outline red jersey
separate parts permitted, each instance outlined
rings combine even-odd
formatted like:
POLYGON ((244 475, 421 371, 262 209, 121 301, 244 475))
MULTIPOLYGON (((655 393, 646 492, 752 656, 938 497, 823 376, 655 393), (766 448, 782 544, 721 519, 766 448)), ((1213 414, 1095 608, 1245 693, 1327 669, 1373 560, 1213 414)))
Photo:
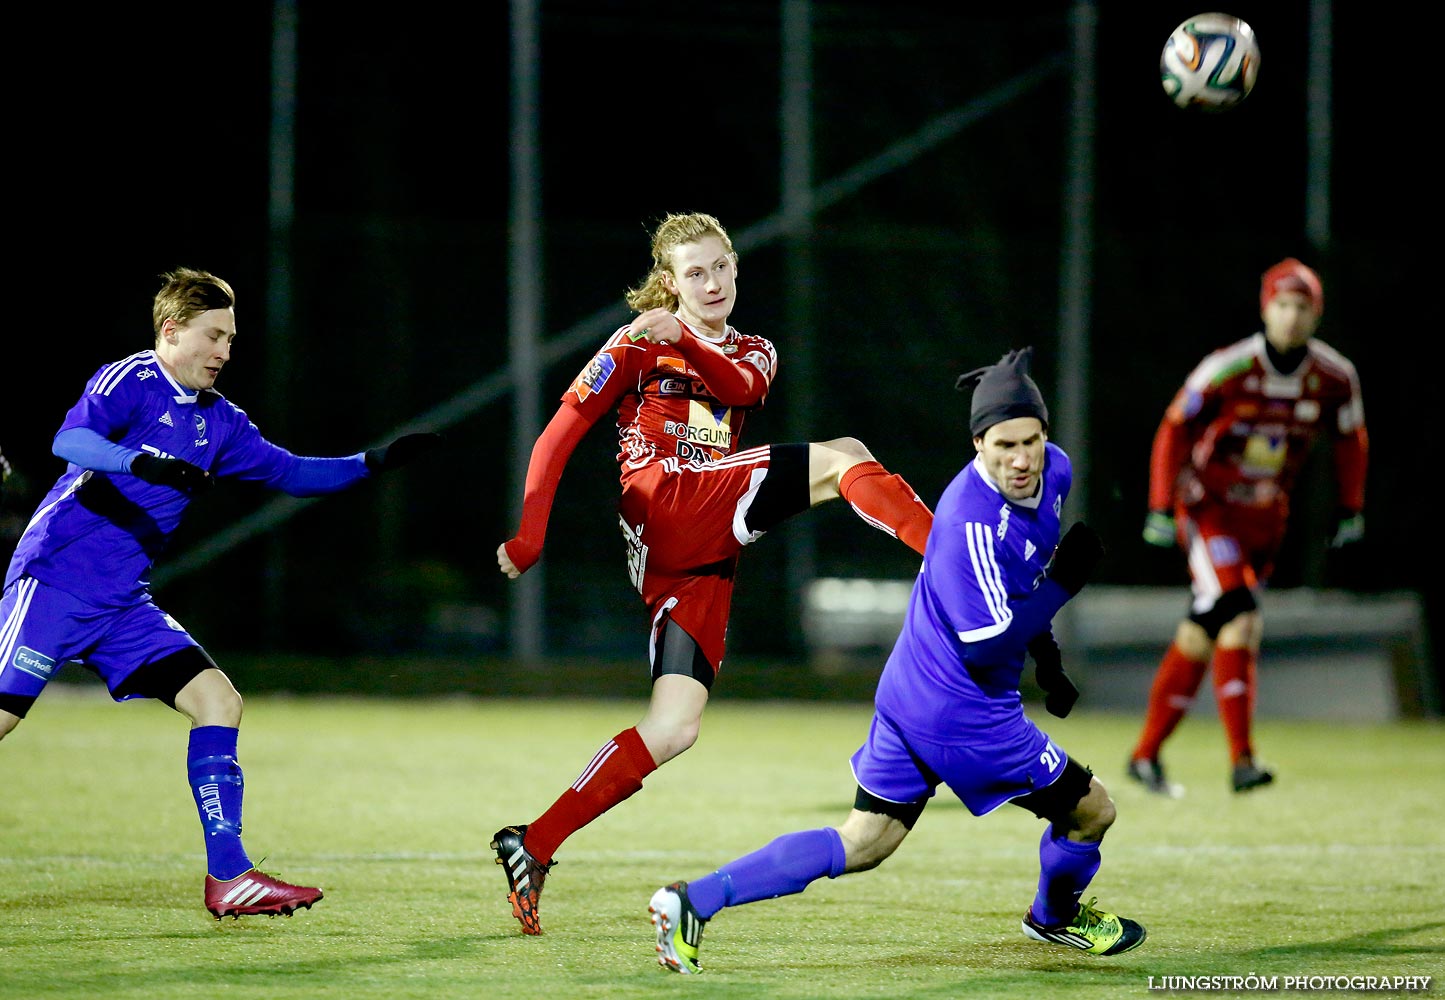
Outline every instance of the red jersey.
POLYGON ((1355 512, 1363 509, 1367 446, 1363 406, 1355 367, 1341 353, 1315 338, 1306 343, 1306 356, 1292 373, 1280 373, 1272 364, 1261 332, 1208 354, 1191 373, 1171 403, 1156 433, 1151 460, 1149 508, 1169 512, 1177 502, 1189 506, 1208 500, 1241 509, 1287 515, 1289 498, 1309 451, 1321 433, 1333 439, 1339 506, 1355 512))
POLYGON ((684 326, 686 345, 630 341, 625 326, 615 332, 562 395, 562 402, 573 407, 589 426, 616 407, 619 444, 618 458, 622 480, 652 463, 670 458, 683 463, 712 463, 737 451, 747 411, 762 405, 777 369, 777 354, 771 342, 761 337, 745 336, 730 326, 718 340, 705 337, 684 326), (701 368, 727 373, 733 366, 746 366, 754 372, 749 390, 738 394, 710 387, 701 368))

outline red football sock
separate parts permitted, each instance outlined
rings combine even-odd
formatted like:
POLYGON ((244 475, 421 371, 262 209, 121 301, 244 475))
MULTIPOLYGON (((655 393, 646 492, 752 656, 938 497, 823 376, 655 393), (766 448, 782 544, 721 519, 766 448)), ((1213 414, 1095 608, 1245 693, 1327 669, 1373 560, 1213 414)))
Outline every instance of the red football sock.
POLYGON ((934 514, 901 476, 891 474, 877 461, 864 461, 850 468, 840 479, 839 493, 864 520, 898 539, 919 553, 923 554, 934 514))
POLYGON ((635 728, 630 728, 618 734, 600 749, 575 782, 525 831, 526 850, 541 864, 549 864, 556 850, 567 837, 640 789, 644 778, 658 767, 635 728))
POLYGON ((1205 662, 1190 659, 1181 651, 1176 643, 1171 643, 1163 658, 1152 682, 1144 726, 1133 753, 1133 759, 1155 759, 1162 745, 1186 714, 1199 687, 1207 667, 1205 662))
POLYGON ((1256 688, 1255 654, 1248 648, 1217 648, 1213 662, 1213 683, 1220 716, 1228 742, 1232 761, 1237 762, 1242 756, 1252 756, 1251 730, 1256 688))

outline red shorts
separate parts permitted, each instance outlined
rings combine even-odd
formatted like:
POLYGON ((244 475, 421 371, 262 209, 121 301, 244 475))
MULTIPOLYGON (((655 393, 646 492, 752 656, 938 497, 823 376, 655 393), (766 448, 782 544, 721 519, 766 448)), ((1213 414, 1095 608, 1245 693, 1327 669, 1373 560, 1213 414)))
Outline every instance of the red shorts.
POLYGON ((1230 590, 1243 589, 1256 590, 1268 580, 1285 534, 1286 517, 1278 508, 1254 509, 1207 502, 1177 509, 1176 514, 1180 525, 1192 583, 1193 610, 1197 615, 1210 611, 1219 597, 1230 590))
POLYGON ((771 448, 762 445, 707 464, 691 464, 672 459, 655 462, 626 477, 619 505, 619 517, 628 548, 628 572, 649 610, 654 637, 670 616, 697 644, 716 672, 722 664, 737 559, 742 547, 763 534, 748 527, 746 518, 751 504, 768 473, 771 448))

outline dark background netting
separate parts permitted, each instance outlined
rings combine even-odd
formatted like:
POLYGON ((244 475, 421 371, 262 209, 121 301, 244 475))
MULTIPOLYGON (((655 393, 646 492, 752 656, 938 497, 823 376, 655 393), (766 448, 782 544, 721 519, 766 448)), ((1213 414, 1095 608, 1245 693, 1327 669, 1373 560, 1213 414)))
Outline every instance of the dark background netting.
MULTIPOLYGON (((149 304, 159 272, 182 264, 215 270, 237 286, 239 339, 219 387, 277 441, 302 454, 355 452, 505 364, 508 332, 509 44, 506 5, 374 10, 304 4, 300 14, 292 329, 267 323, 271 9, 266 5, 150 5, 71 17, 17 14, 10 186, 17 227, 0 444, 22 473, 6 502, 6 546, 61 467, 48 451, 53 431, 95 367, 150 343, 149 304), (274 375, 283 337, 293 366, 284 385, 274 375)), ((1265 54, 1256 94, 1231 114, 1201 118, 1172 109, 1157 86, 1158 48, 1189 7, 1100 4, 1088 438, 1059 426, 1055 438, 1090 457, 1090 517, 1111 545, 1101 580, 1184 588, 1183 566, 1139 541, 1152 432, 1173 391, 1204 352, 1258 329, 1257 276, 1283 255, 1302 256, 1324 273, 1328 308, 1320 334, 1359 366, 1372 440, 1367 539, 1356 551, 1320 557, 1331 504, 1327 462, 1314 462, 1275 585, 1422 591, 1437 609, 1431 513, 1417 509, 1439 455, 1429 261, 1418 222, 1435 188, 1393 110, 1394 68, 1382 65, 1391 30, 1365 7, 1335 4, 1331 247, 1316 250, 1305 240, 1307 4, 1294 0, 1232 9, 1254 24, 1265 54)), ((857 436, 931 502, 971 452, 953 376, 1021 344, 1037 345, 1036 375, 1055 406, 1068 96, 1066 76, 1058 76, 819 214, 813 241, 814 370, 789 368, 803 333, 786 327, 786 244, 743 251, 735 326, 778 343, 782 376, 768 406, 749 422, 749 443, 784 440, 799 425, 812 437, 857 436)), ((704 12, 657 3, 542 2, 541 174, 547 329, 564 330, 620 297, 644 273, 649 229, 666 211, 711 211, 736 234, 780 205, 779 5, 760 2, 713 3, 704 12)), ((214 651, 505 653, 508 594, 492 552, 510 532, 511 401, 502 399, 448 430, 448 456, 308 508, 269 538, 252 541, 160 590, 159 601, 214 651), (278 566, 284 566, 279 607, 263 597, 278 566)), ((981 16, 967 3, 815 4, 814 173, 820 183, 1069 47, 1068 3, 981 16)), ((611 428, 599 426, 577 451, 562 482, 546 550, 549 650, 634 659, 645 652, 641 607, 627 584, 613 510, 617 490, 611 428)), ((779 531, 745 554, 731 636, 732 658, 789 656, 798 641, 779 531)), ((836 503, 812 512, 820 574, 907 578, 914 556, 836 503)), ((198 503, 175 546, 181 552, 264 503, 266 495, 233 485, 198 503)), ((591 351, 589 344, 545 375, 545 414, 591 351)))

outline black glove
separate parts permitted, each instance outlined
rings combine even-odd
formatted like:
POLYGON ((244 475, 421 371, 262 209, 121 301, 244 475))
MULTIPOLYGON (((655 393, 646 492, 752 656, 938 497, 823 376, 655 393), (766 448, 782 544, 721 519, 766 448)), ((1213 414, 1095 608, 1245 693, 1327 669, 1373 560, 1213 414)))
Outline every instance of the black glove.
POLYGON ((1102 541, 1094 530, 1082 522, 1076 522, 1062 538, 1056 548, 1048 570, 1048 576, 1073 595, 1077 595, 1101 560, 1105 551, 1102 541))
POLYGON ((1045 693, 1045 708, 1051 714, 1060 718, 1066 717, 1078 699, 1079 691, 1062 667, 1061 654, 1056 641, 1051 632, 1044 632, 1031 641, 1027 648, 1035 663, 1037 684, 1045 693))
POLYGON ((367 467, 373 473, 389 471, 406 464, 437 446, 442 441, 442 435, 432 432, 425 432, 405 435, 387 445, 366 451, 364 456, 367 467))
POLYGON ((183 460, 174 458, 164 458, 141 452, 133 458, 130 465, 131 474, 151 484, 167 486, 189 495, 196 495, 210 489, 214 484, 214 480, 206 470, 183 460))

